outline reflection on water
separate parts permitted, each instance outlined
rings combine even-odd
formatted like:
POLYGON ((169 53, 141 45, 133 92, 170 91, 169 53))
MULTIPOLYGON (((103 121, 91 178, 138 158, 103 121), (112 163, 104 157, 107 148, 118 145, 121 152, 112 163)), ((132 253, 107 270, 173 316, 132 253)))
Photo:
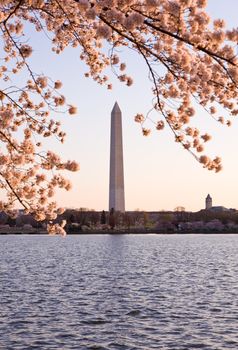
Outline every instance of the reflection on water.
POLYGON ((185 350, 200 349, 215 350, 238 349, 238 301, 237 297, 238 283, 238 235, 91 235, 69 236, 65 238, 45 236, 28 236, 0 236, 0 350, 7 350, 92 349, 99 350, 108 349, 143 350, 158 349, 185 350))

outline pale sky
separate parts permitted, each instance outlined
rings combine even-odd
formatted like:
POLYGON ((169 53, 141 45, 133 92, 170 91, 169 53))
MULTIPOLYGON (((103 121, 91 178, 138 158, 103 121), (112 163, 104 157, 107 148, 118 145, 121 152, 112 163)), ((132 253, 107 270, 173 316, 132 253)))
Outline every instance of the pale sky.
MULTIPOLYGON (((68 117, 62 115, 61 119, 68 136, 66 142, 63 146, 55 142, 48 144, 51 149, 59 153, 66 159, 74 159, 80 163, 81 170, 75 174, 67 173, 73 184, 73 189, 69 192, 61 191, 57 194, 56 198, 59 205, 74 208, 84 207, 97 210, 108 210, 109 184, 110 114, 116 100, 122 110, 123 120, 124 164, 126 210, 172 210, 177 206, 184 206, 186 210, 195 211, 204 208, 206 196, 209 192, 212 197, 214 205, 223 205, 229 208, 238 208, 238 189, 237 185, 238 159, 236 155, 238 148, 238 121, 234 120, 232 129, 218 124, 201 110, 194 123, 202 130, 213 135, 213 139, 207 144, 206 153, 212 157, 218 155, 222 157, 224 169, 221 173, 216 174, 202 168, 188 152, 175 142, 172 133, 167 129, 161 132, 154 131, 149 137, 143 137, 139 125, 134 122, 134 115, 140 112, 145 114, 151 107, 152 94, 145 67, 141 60, 129 52, 124 55, 127 61, 128 71, 133 77, 135 84, 130 88, 113 80, 113 91, 108 91, 106 87, 98 86, 93 80, 84 78, 85 66, 80 62, 78 50, 67 49, 62 55, 49 54, 48 44, 40 42, 35 47, 32 59, 36 71, 45 73, 55 80, 59 79, 63 81, 64 87, 62 91, 71 103, 78 106, 79 115, 68 117)), ((225 18, 228 27, 236 27, 238 23, 237 15, 238 11, 238 0, 208 0, 208 12, 214 18, 225 18)))

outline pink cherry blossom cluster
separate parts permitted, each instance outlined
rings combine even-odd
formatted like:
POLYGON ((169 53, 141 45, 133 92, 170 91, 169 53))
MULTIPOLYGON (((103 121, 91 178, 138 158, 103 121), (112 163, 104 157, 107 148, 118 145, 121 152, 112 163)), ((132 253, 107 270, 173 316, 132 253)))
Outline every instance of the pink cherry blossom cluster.
POLYGON ((24 24, 27 20, 34 25, 36 30, 42 30, 43 28, 40 23, 40 17, 32 22, 34 11, 38 12, 45 7, 45 1, 0 1, 0 19, 2 46, 5 54, 1 56, 0 65, 0 78, 2 82, 0 92, 0 139, 1 143, 0 154, 0 189, 6 192, 6 200, 0 202, 0 209, 15 216, 14 204, 18 201, 27 213, 31 213, 37 220, 55 220, 58 214, 62 213, 63 208, 58 208, 55 202, 51 200, 55 193, 56 188, 71 189, 71 183, 59 173, 63 170, 78 171, 79 165, 74 161, 62 161, 60 157, 51 151, 44 151, 43 144, 43 138, 55 137, 63 144, 65 137, 65 132, 61 130, 59 121, 50 116, 56 112, 68 111, 69 115, 78 113, 76 107, 67 104, 65 97, 57 91, 63 86, 60 80, 54 82, 46 76, 36 74, 32 71, 28 61, 33 52, 33 48, 27 44, 24 32, 24 24), (22 81, 22 86, 13 83, 16 74, 22 75, 18 81, 22 81), (24 81, 27 72, 29 77, 24 81))
MULTIPOLYGON (((203 153, 206 142, 210 140, 211 136, 189 125, 196 115, 195 102, 204 108, 204 112, 222 124, 231 125, 230 117, 238 115, 237 101, 238 95, 238 62, 237 55, 238 29, 226 30, 224 20, 218 19, 212 23, 205 9, 208 0, 33 0, 0 0, 0 23, 3 54, 0 60, 0 78, 2 82, 0 92, 0 138, 1 142, 0 159, 0 188, 7 192, 7 201, 0 206, 5 210, 11 210, 16 200, 20 201, 25 210, 34 214, 38 220, 53 220, 57 214, 57 205, 53 202, 48 203, 48 199, 53 197, 56 187, 70 189, 71 184, 58 173, 62 170, 76 171, 79 167, 77 163, 69 161, 64 162, 53 151, 44 152, 42 146, 44 138, 55 136, 64 143, 65 134, 60 127, 60 123, 51 117, 56 111, 67 111, 69 115, 77 114, 77 107, 67 104, 65 97, 57 91, 63 86, 60 80, 54 82, 48 77, 36 74, 31 70, 29 58, 34 52, 34 48, 29 45, 23 28, 26 22, 39 32, 50 34, 52 41, 52 50, 58 55, 68 46, 80 48, 80 59, 84 61, 88 68, 85 77, 91 77, 100 84, 105 84, 109 90, 113 87, 104 71, 110 65, 119 80, 129 86, 133 85, 133 79, 126 71, 126 63, 121 61, 122 48, 134 50, 143 58, 150 77, 154 96, 153 109, 158 115, 158 120, 154 121, 155 129, 162 130, 167 123, 174 136, 176 141, 195 156, 198 161, 209 170, 219 171, 222 167, 220 157, 211 159, 203 153), (22 74, 22 86, 13 83, 16 74, 22 74), (224 113, 220 114, 218 106, 223 108, 224 113), (50 177, 52 171, 58 172, 50 177), (27 72, 29 77, 24 81, 27 72), (108 45, 112 48, 108 52, 108 45)), ((143 135, 148 136, 151 130, 144 124, 151 119, 149 113, 145 116, 138 112, 134 120, 140 124, 143 135)), ((50 228, 51 232, 62 231, 58 229, 50 228)))
POLYGON ((51 223, 47 224, 47 229, 50 235, 61 234, 59 235, 66 236, 66 230, 65 232, 64 228, 66 224, 66 220, 64 220, 60 223, 53 224, 51 223))

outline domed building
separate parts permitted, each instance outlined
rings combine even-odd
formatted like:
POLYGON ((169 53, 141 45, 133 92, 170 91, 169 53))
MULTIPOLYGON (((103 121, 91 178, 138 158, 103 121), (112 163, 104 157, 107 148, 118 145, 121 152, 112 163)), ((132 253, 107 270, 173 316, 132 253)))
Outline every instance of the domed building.
POLYGON ((205 210, 207 210, 215 212, 220 212, 235 211, 235 209, 229 209, 223 206, 213 206, 212 203, 212 197, 208 194, 205 200, 205 210))

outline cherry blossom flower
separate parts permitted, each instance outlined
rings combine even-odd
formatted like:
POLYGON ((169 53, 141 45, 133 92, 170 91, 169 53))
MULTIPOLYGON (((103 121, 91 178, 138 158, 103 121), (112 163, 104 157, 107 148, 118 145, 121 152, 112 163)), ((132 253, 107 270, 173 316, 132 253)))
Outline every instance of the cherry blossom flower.
MULTIPOLYGON (((100 84, 112 89, 110 78, 104 74, 110 66, 118 80, 128 86, 133 85, 133 77, 127 73, 126 63, 122 62, 124 51, 128 49, 138 53, 145 63, 151 83, 153 98, 152 106, 156 119, 151 118, 151 113, 138 113, 134 119, 140 125, 143 135, 148 136, 152 130, 144 127, 146 121, 154 123, 157 130, 162 130, 167 125, 177 141, 187 150, 207 169, 216 172, 222 170, 221 159, 217 157, 213 159, 202 153, 211 136, 190 125, 191 120, 195 126, 196 118, 196 101, 205 113, 224 125, 230 126, 232 118, 238 115, 238 63, 237 52, 238 28, 226 30, 223 19, 217 19, 210 23, 210 19, 205 10, 208 0, 100 0, 96 1, 80 0, 55 1, 33 0, 20 1, 10 0, 1 0, 0 5, 1 49, 0 76, 1 81, 0 96, 0 166, 0 188, 6 192, 6 200, 0 203, 0 209, 11 211, 17 200, 27 213, 31 213, 38 220, 54 220, 59 212, 56 205, 51 199, 58 187, 70 191, 71 183, 60 173, 64 171, 78 171, 79 165, 73 161, 64 161, 52 151, 44 150, 44 140, 55 136, 62 144, 67 136, 54 116, 59 112, 65 112, 70 115, 77 114, 77 107, 68 104, 66 97, 57 92, 62 86, 62 82, 32 71, 29 57, 35 53, 36 42, 29 46, 28 35, 25 26, 42 34, 42 39, 47 31, 52 37, 52 51, 60 55, 68 46, 81 48, 80 60, 85 62, 87 69, 86 77, 90 77, 100 84)), ((51 233, 66 234, 62 225, 53 223, 48 225, 51 233)))
POLYGON ((77 107, 73 106, 69 106, 71 107, 68 109, 69 114, 74 115, 72 114, 77 114, 77 107))

